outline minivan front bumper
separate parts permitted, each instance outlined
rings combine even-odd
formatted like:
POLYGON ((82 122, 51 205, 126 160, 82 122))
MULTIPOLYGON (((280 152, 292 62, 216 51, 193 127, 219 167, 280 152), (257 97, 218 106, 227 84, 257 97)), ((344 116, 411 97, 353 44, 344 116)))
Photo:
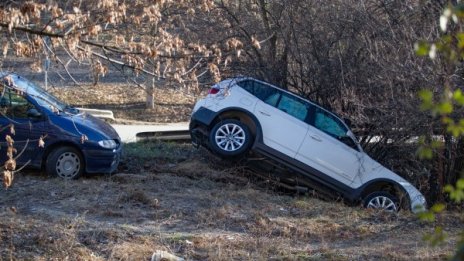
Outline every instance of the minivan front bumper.
POLYGON ((104 149, 83 149, 83 154, 85 159, 86 165, 86 173, 113 173, 117 168, 119 164, 121 156, 122 150, 122 143, 118 147, 118 148, 110 150, 104 149))

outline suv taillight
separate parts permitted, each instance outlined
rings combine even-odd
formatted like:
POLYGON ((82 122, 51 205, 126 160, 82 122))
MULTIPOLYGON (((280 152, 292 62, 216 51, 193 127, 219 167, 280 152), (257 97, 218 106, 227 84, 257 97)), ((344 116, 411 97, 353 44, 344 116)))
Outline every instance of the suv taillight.
POLYGON ((213 95, 218 93, 220 90, 219 88, 214 88, 214 87, 210 89, 208 93, 209 94, 213 94, 213 95))

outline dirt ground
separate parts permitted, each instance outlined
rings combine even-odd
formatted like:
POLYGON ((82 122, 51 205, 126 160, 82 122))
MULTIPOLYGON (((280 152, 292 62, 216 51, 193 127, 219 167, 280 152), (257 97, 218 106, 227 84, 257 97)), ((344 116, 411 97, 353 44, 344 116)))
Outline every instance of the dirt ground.
MULTIPOLYGON (((25 171, 16 175, 13 186, 8 189, 0 188, 0 260, 150 260, 155 251, 163 251, 188 260, 442 260, 453 252, 459 233, 464 228, 461 211, 453 211, 440 215, 435 223, 425 223, 409 212, 402 211, 397 214, 378 213, 365 210, 358 206, 349 207, 340 202, 324 201, 308 195, 295 195, 274 187, 265 180, 257 178, 241 165, 221 161, 202 148, 198 150, 187 144, 167 144, 158 142, 126 144, 122 163, 115 175, 93 175, 70 181, 49 177, 37 171, 25 171), (433 231, 436 226, 443 227, 448 236, 443 244, 433 247, 423 240, 424 235, 433 231)), ((175 91, 159 91, 159 107, 154 110, 143 110, 143 91, 108 85, 99 89, 93 86, 72 88, 64 92, 57 90, 56 94, 74 105, 112 109, 117 117, 129 120, 156 121, 187 121, 196 96, 175 91)))

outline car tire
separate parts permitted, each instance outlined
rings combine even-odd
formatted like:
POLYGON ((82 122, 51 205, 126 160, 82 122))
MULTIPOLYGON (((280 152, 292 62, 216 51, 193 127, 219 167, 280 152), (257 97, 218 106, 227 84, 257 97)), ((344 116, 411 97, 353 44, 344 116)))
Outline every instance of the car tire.
POLYGON ((363 201, 363 205, 365 208, 369 208, 389 212, 397 212, 399 209, 399 202, 398 198, 394 196, 387 192, 381 191, 377 191, 379 192, 374 192, 365 197, 363 201))
POLYGON ((46 162, 46 172, 51 175, 63 178, 64 179, 76 179, 81 176, 84 170, 84 161, 82 156, 80 152, 76 149, 72 147, 60 147, 53 150, 48 156, 46 162))
POLYGON ((221 157, 226 158, 235 158, 243 156, 246 154, 251 146, 253 138, 251 133, 247 125, 237 120, 231 119, 227 119, 219 122, 214 126, 209 135, 209 141, 212 151, 221 157))

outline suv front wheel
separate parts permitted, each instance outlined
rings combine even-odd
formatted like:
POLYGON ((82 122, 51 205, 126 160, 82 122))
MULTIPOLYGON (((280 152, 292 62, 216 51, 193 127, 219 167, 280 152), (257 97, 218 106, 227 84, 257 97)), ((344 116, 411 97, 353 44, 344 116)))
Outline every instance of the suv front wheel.
POLYGON ((243 156, 247 152, 250 147, 252 143, 252 136, 250 131, 247 125, 237 120, 231 119, 227 119, 219 122, 214 126, 209 135, 209 141, 212 149, 215 153, 224 158, 229 157, 234 157, 243 156))
POLYGON ((386 211, 389 212, 397 212, 399 209, 399 202, 397 198, 389 193, 383 191, 380 191, 372 193, 365 198, 363 203, 364 207, 373 209, 386 211))

